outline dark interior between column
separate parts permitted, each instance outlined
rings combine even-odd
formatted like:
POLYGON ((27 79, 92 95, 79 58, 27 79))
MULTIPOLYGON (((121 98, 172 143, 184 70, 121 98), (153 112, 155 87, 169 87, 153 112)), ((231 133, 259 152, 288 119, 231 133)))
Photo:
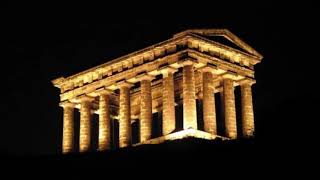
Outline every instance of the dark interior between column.
POLYGON ((196 99, 196 106, 197 118, 197 122, 198 130, 204 131, 204 127, 203 112, 203 105, 202 100, 198 99, 196 99))
POLYGON ((235 95, 235 99, 236 113, 237 132, 238 137, 243 137, 242 134, 243 136, 242 127, 242 115, 241 98, 241 90, 240 86, 236 86, 234 91, 235 95))
POLYGON ((97 114, 92 114, 90 121, 91 125, 91 138, 90 151, 96 151, 98 148, 98 143, 99 139, 98 141, 99 131, 99 115, 97 114))
POLYGON ((222 97, 223 99, 222 92, 218 92, 220 93, 215 93, 215 100, 216 114, 217 130, 217 134, 221 136, 225 136, 225 124, 224 117, 223 102, 222 97))
POLYGON ((119 123, 117 119, 111 119, 111 147, 112 149, 116 149, 119 148, 119 123))
POLYGON ((153 113, 152 118, 152 131, 151 138, 153 138, 160 137, 162 134, 162 113, 163 112, 159 111, 155 113, 153 113))
POLYGON ((79 152, 79 148, 80 132, 80 113, 78 109, 74 108, 74 152, 79 152))
POLYGON ((140 122, 137 118, 131 125, 131 130, 132 140, 132 144, 135 144, 140 142, 140 122))
POLYGON ((182 130, 183 130, 183 107, 182 100, 180 104, 179 102, 177 106, 175 106, 175 113, 176 127, 175 132, 182 130))

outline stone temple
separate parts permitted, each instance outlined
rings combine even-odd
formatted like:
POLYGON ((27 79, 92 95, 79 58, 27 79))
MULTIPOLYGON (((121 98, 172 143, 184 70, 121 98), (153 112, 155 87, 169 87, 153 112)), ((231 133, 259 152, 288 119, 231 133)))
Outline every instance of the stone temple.
POLYGON ((68 77, 60 77, 51 82, 60 89, 60 105, 63 109, 62 153, 66 153, 79 151, 86 152, 92 149, 92 141, 96 141, 96 147, 98 151, 143 144, 155 144, 170 140, 191 137, 203 138, 212 140, 219 138, 226 140, 239 138, 239 134, 243 137, 254 137, 254 117, 251 86, 256 82, 254 78, 254 65, 261 62, 263 56, 235 35, 226 29, 192 29, 175 34, 172 38, 154 45, 107 62, 98 66, 68 77), (241 107, 237 107, 241 109, 241 120, 237 122, 235 90, 238 85, 241 91, 241 107), (80 113, 80 120, 74 120, 76 108, 80 113), (96 130, 92 126, 93 120, 98 124, 96 130), (75 129, 77 121, 79 124, 78 135, 75 129), (79 150, 74 149, 78 143, 79 150), (240 133, 239 133, 239 122, 241 122, 240 133), (97 134, 94 140, 93 131, 97 134), (78 142, 75 142, 76 133, 78 142), (135 143, 133 137, 137 137, 135 143))

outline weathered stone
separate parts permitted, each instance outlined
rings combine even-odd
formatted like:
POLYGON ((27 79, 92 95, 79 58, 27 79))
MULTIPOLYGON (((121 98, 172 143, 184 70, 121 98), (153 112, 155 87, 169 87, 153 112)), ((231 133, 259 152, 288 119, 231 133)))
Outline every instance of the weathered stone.
POLYGON ((214 135, 218 135, 217 134, 216 116, 215 103, 214 89, 213 78, 213 74, 210 72, 207 71, 203 72, 203 112, 204 126, 204 130, 209 133, 214 135))
POLYGON ((140 81, 141 85, 140 95, 141 99, 140 108, 140 142, 142 142, 150 139, 151 138, 152 128, 151 130, 152 118, 152 106, 151 87, 151 80, 149 79, 144 79, 140 81))
POLYGON ((119 125, 119 147, 126 147, 130 145, 131 145, 132 141, 131 134, 131 118, 130 99, 130 85, 126 84, 124 84, 120 86, 120 91, 119 118, 120 116, 119 125))
POLYGON ((237 138, 237 134, 236 115, 235 102, 234 87, 234 83, 232 79, 226 78, 223 81, 223 96, 224 100, 223 101, 224 107, 224 111, 226 136, 232 139, 236 139, 237 138))
POLYGON ((183 128, 186 129, 192 128, 193 129, 197 129, 197 122, 196 105, 195 92, 194 69, 193 64, 188 64, 183 67, 183 128))
POLYGON ((241 95, 242 113, 242 128, 243 136, 245 137, 249 137, 254 136, 254 114, 253 110, 252 99, 251 84, 247 83, 243 83, 242 85, 241 83, 241 95))
POLYGON ((105 150, 110 149, 111 134, 110 129, 111 131, 110 124, 111 126, 110 113, 110 98, 108 93, 102 93, 104 94, 100 94, 99 105, 99 138, 98 136, 99 143, 99 147, 98 147, 100 151, 104 151, 105 150))
POLYGON ((74 151, 74 105, 71 103, 68 102, 61 105, 63 108, 63 138, 62 149, 62 153, 69 153, 74 151))
POLYGON ((85 152, 89 151, 90 146, 91 142, 91 101, 87 99, 83 99, 81 102, 80 113, 80 133, 79 144, 80 152, 85 152))
POLYGON ((174 73, 176 70, 169 68, 163 73, 163 96, 162 94, 163 101, 162 105, 163 107, 163 122, 162 129, 163 135, 166 135, 170 133, 175 130, 176 126, 175 115, 175 106, 174 87, 174 73))

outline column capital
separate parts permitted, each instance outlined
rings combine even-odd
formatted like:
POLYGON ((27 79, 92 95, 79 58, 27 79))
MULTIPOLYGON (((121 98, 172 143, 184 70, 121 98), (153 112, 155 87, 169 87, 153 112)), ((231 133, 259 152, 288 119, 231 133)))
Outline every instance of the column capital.
POLYGON ((155 77, 155 76, 150 75, 146 73, 142 74, 141 74, 136 77, 141 81, 144 80, 148 80, 152 81, 155 77))
POLYGON ((113 84, 108 86, 105 86, 105 88, 110 90, 113 91, 117 89, 118 89, 118 87, 116 83, 113 84))
POLYGON ((170 66, 166 66, 159 69, 159 70, 161 74, 165 77, 167 77, 169 73, 174 73, 178 71, 176 68, 170 66))
POLYGON ((114 90, 109 89, 105 87, 101 88, 100 88, 95 91, 99 96, 104 95, 108 95, 114 92, 112 91, 114 90))
POLYGON ((226 71, 216 66, 211 64, 208 64, 204 66, 197 69, 198 71, 203 72, 210 72, 215 75, 220 75, 226 73, 226 71))
POLYGON ((256 83, 256 80, 249 78, 245 78, 237 82, 240 86, 246 84, 251 86, 252 85, 256 83))
POLYGON ((90 103, 93 102, 95 98, 91 96, 86 95, 82 95, 82 96, 77 97, 70 100, 71 102, 75 104, 77 108, 81 106, 79 106, 81 103, 88 102, 90 103))
POLYGON ((70 100, 70 102, 75 103, 73 104, 78 104, 84 102, 91 102, 95 100, 95 98, 91 96, 85 94, 80 96, 79 96, 70 100))
POLYGON ((148 73, 143 73, 141 74, 140 74, 134 77, 127 80, 127 82, 131 83, 135 83, 143 80, 148 80, 152 81, 155 77, 155 76, 148 73))
POLYGON ((78 98, 77 100, 82 103, 83 102, 91 102, 95 100, 95 98, 87 95, 83 95, 79 97, 78 98))
POLYGON ((118 82, 117 83, 117 88, 128 87, 129 88, 133 86, 133 83, 131 83, 125 80, 122 81, 118 82))
POLYGON ((69 107, 74 108, 76 104, 69 101, 62 101, 64 102, 60 102, 59 105, 59 106, 64 108, 69 107))
POLYGON ((185 66, 189 65, 193 65, 198 62, 195 62, 195 60, 188 58, 186 59, 179 62, 179 63, 182 67, 185 66))
POLYGON ((197 69, 198 71, 203 72, 211 72, 211 73, 218 69, 216 66, 210 65, 209 64, 207 65, 197 69))
POLYGON ((134 85, 132 84, 136 82, 134 80, 133 82, 131 78, 130 80, 124 80, 120 81, 108 86, 103 87, 107 90, 113 91, 119 89, 124 86, 126 86, 130 87, 134 85))
POLYGON ((227 73, 222 74, 222 78, 225 79, 231 79, 235 81, 236 81, 240 80, 244 78, 244 76, 236 74, 236 73, 229 71, 225 72, 227 73))

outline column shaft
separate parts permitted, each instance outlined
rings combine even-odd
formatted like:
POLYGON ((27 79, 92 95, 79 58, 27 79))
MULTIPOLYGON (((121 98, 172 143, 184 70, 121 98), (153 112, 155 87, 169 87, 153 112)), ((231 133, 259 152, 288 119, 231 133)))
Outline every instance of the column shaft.
POLYGON ((99 106, 99 138, 98 136, 99 144, 99 150, 102 151, 109 149, 110 149, 111 134, 110 131, 111 122, 110 117, 110 113, 109 94, 102 94, 100 95, 99 106))
POLYGON ((214 92, 213 75, 211 72, 203 72, 203 112, 204 126, 204 130, 209 133, 214 135, 218 135, 217 134, 216 116, 215 101, 214 92))
POLYGON ((241 94, 242 112, 242 126, 243 136, 245 137, 249 137, 254 135, 254 117, 252 101, 252 94, 251 85, 247 83, 241 85, 241 94))
POLYGON ((131 123, 130 96, 130 87, 126 86, 121 86, 120 89, 120 104, 119 108, 120 108, 119 112, 120 116, 119 127, 119 147, 125 147, 131 145, 131 123))
POLYGON ((62 149, 62 153, 69 153, 73 151, 74 149, 74 108, 71 106, 64 106, 63 109, 63 136, 62 149))
POLYGON ((183 128, 185 129, 194 128, 192 129, 197 129, 197 121, 196 108, 195 89, 195 82, 193 65, 192 64, 190 65, 185 65, 183 68, 183 128))
POLYGON ((162 115, 163 120, 162 127, 162 131, 163 135, 165 135, 169 134, 173 131, 174 131, 176 127, 175 112, 175 107, 174 88, 174 76, 173 72, 169 72, 166 74, 164 74, 163 79, 163 94, 162 98, 163 102, 162 104, 163 108, 163 117, 162 115))
POLYGON ((237 131, 236 118, 235 99, 234 91, 233 80, 227 78, 223 80, 223 94, 224 102, 223 100, 224 106, 224 111, 226 136, 232 139, 236 139, 237 137, 237 131))
POLYGON ((86 100, 81 102, 80 115, 80 133, 79 144, 80 152, 85 152, 89 151, 90 146, 91 142, 91 102, 86 100))
POLYGON ((141 99, 140 108, 140 142, 142 142, 151 139, 151 135, 152 129, 151 130, 152 120, 152 106, 151 87, 151 80, 141 80, 141 88, 140 95, 141 99))

